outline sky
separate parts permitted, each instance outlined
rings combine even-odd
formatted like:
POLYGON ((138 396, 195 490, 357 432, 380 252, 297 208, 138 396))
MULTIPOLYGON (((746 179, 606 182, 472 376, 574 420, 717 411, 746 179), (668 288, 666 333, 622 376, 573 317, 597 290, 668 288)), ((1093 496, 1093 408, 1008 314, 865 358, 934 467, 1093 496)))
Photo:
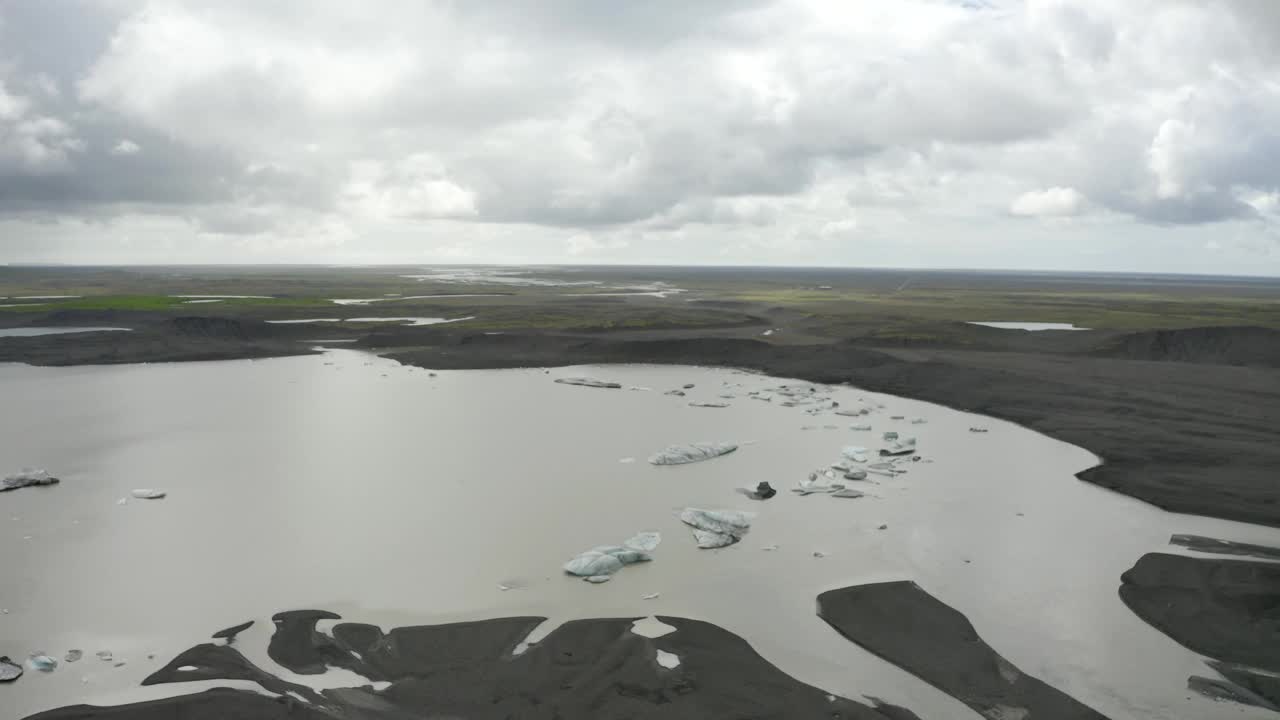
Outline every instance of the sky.
POLYGON ((1280 276, 1280 3, 1273 0, 490 0, 274 1, 0 0, 0 262, 117 263, 524 263, 772 265, 1178 272, 1280 276))

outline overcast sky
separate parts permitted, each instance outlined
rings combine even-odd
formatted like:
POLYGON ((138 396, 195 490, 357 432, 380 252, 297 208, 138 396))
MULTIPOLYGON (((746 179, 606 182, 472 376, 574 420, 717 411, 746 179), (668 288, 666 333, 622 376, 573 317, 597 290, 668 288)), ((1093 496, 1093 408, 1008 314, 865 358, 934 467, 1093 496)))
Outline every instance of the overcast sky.
POLYGON ((1280 0, 458 0, 273 0, 166 1, 104 0, 0 0, 0 262, 526 262, 735 264, 1132 270, 1280 275, 1280 0))

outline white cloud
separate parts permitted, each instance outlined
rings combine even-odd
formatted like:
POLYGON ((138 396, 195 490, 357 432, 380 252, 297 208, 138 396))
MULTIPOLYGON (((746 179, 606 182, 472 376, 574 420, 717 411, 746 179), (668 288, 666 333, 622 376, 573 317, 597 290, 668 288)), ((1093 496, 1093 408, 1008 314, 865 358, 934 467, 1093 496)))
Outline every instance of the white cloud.
POLYGON ((400 219, 463 218, 476 215, 476 193, 450 178, 447 169, 435 157, 428 154, 418 154, 406 158, 390 166, 375 160, 360 161, 353 165, 350 177, 342 191, 346 208, 379 219, 400 219))
POLYGON ((136 154, 141 151, 141 147, 136 143, 128 139, 121 139, 117 144, 112 147, 110 154, 118 156, 123 156, 136 154))
POLYGON ((1038 217, 1070 216, 1080 214, 1085 208, 1087 200, 1081 193, 1073 188, 1061 187, 1055 187, 1042 190, 1026 192, 1016 198, 1009 207, 1010 213, 1017 216, 1038 217))
POLYGON ((847 237, 852 235, 858 230, 858 223, 856 218, 846 218, 825 223, 818 233, 825 238, 832 238, 847 237))
POLYGON ((598 253, 601 251, 624 249, 630 244, 625 240, 621 238, 598 239, 590 233, 580 233, 569 237, 565 242, 565 252, 572 257, 577 257, 598 253))

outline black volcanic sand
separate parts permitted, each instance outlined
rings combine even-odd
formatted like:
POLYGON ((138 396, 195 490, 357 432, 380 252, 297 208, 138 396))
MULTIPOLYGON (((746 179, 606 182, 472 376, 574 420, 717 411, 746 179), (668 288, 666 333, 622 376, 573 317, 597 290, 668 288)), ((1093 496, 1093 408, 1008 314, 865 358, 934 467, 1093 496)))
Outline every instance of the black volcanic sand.
POLYGON ((1144 556, 1122 576, 1119 594, 1128 607, 1145 621, 1196 653, 1226 662, 1280 673, 1280 564, 1245 560, 1204 559, 1163 553, 1151 553, 1144 556))
POLYGON ((941 602, 912 582, 888 582, 850 587, 826 592, 818 597, 819 615, 843 636, 885 660, 903 668, 989 718, 1104 719, 1102 715, 1032 676, 1026 675, 984 642, 964 615, 941 602))
POLYGON ((1227 700, 1280 712, 1280 677, 1258 671, 1247 667, 1214 661, 1206 663, 1220 675, 1222 679, 1199 676, 1189 676, 1187 684, 1189 689, 1216 700, 1227 700))
POLYGON ((210 636, 214 639, 225 639, 229 643, 234 642, 237 635, 251 627, 255 621, 251 620, 217 631, 210 636))
POLYGON ((223 689, 114 707, 72 706, 30 716, 29 720, 100 720, 108 717, 135 720, 256 720, 340 718, 355 720, 406 720, 423 717, 583 720, 683 718, 741 720, 752 718, 819 718, 823 720, 920 720, 912 711, 871 700, 871 705, 833 696, 791 678, 759 656, 743 639, 705 622, 669 617, 658 618, 677 630, 654 640, 631 632, 634 618, 583 620, 566 623, 516 656, 515 646, 545 619, 536 616, 442 625, 397 628, 384 635, 376 626, 353 623, 335 624, 331 638, 315 630, 317 619, 337 619, 332 613, 305 610, 278 614, 269 656, 296 672, 311 671, 318 662, 329 662, 390 683, 383 691, 369 686, 316 691, 272 677, 227 645, 201 644, 186 651, 144 681, 144 685, 214 679, 255 681, 281 698, 271 698, 246 691, 223 689), (681 665, 669 671, 656 664, 657 649, 678 655, 681 665), (285 694, 293 692, 306 699, 305 703, 285 694))
POLYGON ((351 338, 359 335, 335 328, 319 328, 302 325, 275 325, 260 321, 207 317, 156 317, 154 313, 119 311, 63 311, 35 321, 38 326, 83 326, 132 328, 129 332, 84 332, 5 338, 0 344, 0 362, 18 362, 47 366, 62 366, 158 362, 204 361, 272 357, 311 354, 313 345, 304 341, 311 338, 351 338))

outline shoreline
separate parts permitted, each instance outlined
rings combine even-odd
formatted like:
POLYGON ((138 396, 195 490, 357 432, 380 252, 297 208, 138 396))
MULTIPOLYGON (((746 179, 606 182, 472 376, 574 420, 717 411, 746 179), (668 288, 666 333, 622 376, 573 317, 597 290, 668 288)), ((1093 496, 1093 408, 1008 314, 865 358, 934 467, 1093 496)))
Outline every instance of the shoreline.
MULTIPOLYGON (((492 369, 626 363, 738 368, 825 384, 844 384, 1006 420, 1090 451, 1103 462, 1078 474, 1078 479, 1136 498, 1168 511, 1280 527, 1280 488, 1273 483, 1274 467, 1280 467, 1280 445, 1274 444, 1274 427, 1280 416, 1280 368, 1196 364, 1028 352, 888 347, 848 341, 802 344, 773 343, 755 337, 689 329, 579 333, 513 330, 495 334, 443 327, 351 329, 317 328, 214 317, 195 317, 143 322, 132 332, 7 338, 0 342, 0 361, 52 366, 249 359, 315 354, 316 334, 411 366, 441 370, 492 369)), ((88 320, 79 314, 61 319, 72 323, 88 320)))

